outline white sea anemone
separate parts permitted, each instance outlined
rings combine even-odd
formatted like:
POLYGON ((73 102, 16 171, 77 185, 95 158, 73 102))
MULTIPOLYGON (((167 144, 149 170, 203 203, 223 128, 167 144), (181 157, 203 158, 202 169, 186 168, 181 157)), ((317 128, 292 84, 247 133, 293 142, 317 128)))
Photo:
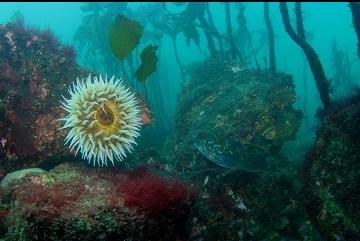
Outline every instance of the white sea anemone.
POLYGON ((69 148, 76 151, 75 155, 80 151, 82 158, 87 160, 95 165, 103 166, 108 164, 109 159, 114 166, 114 160, 121 161, 126 157, 126 152, 130 153, 133 149, 133 144, 136 144, 135 138, 139 136, 139 130, 141 125, 140 118, 140 109, 134 94, 129 91, 120 81, 113 76, 110 80, 101 76, 92 77, 90 74, 86 79, 78 80, 69 87, 70 99, 67 99, 63 96, 62 108, 68 112, 67 117, 60 119, 66 122, 62 128, 71 129, 65 139, 65 145, 69 143, 69 148))

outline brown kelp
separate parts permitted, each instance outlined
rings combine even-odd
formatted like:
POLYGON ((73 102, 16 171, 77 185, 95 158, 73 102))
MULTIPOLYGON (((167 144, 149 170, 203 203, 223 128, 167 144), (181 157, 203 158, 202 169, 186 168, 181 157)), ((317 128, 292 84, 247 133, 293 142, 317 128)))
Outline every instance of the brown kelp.
MULTIPOLYGON (((297 33, 295 32, 290 23, 289 15, 286 3, 280 3, 280 10, 283 22, 285 29, 289 35, 293 40, 295 42, 302 48, 307 58, 310 67, 314 77, 318 91, 320 95, 320 98, 324 107, 327 108, 330 104, 329 85, 329 81, 326 77, 321 63, 318 56, 314 50, 304 37, 302 28, 299 28, 301 32, 297 33)), ((296 13, 297 15, 301 14, 301 9, 302 8, 298 7, 296 13)), ((299 22, 297 26, 301 26, 299 22)), ((300 2, 296 4, 301 4, 300 2)), ((299 17, 296 19, 300 19, 299 17)))

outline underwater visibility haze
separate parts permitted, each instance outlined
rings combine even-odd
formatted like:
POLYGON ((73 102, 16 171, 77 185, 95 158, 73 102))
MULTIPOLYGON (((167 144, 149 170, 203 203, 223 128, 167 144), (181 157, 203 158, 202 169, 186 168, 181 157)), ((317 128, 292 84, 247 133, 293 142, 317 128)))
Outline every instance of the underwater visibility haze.
POLYGON ((67 2, 9 2, 0 4, 0 241, 124 240, 133 241, 360 241, 360 3, 354 2, 291 2, 67 2))

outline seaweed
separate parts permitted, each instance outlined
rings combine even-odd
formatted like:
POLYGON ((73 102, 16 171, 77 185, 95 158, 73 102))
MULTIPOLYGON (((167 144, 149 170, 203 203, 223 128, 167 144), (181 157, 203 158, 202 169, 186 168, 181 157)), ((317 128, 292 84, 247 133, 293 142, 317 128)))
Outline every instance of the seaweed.
MULTIPOLYGON (((287 3, 280 3, 280 10, 282 18, 283 23, 286 31, 294 42, 300 46, 303 50, 305 54, 309 64, 316 83, 317 88, 320 95, 320 98, 324 107, 325 108, 329 107, 330 103, 329 86, 329 81, 326 77, 324 72, 323 67, 317 54, 301 33, 305 32, 301 29, 299 33, 296 33, 290 23, 289 15, 287 5, 287 3)), ((298 5, 296 13, 298 17, 297 20, 302 19, 298 16, 301 15, 301 3, 297 3, 298 5)), ((302 26, 298 20, 298 25, 302 26)))

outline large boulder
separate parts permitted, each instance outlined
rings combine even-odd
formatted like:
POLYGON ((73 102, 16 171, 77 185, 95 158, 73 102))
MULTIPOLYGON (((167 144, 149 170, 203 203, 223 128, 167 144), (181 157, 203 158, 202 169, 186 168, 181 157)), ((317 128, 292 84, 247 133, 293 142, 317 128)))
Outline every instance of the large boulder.
POLYGON ((60 43, 50 30, 43 31, 32 28, 26 28, 21 17, 15 22, 0 25, 0 153, 0 179, 9 172, 30 167, 34 167, 49 161, 53 164, 63 156, 70 154, 63 144, 63 140, 67 130, 58 130, 62 123, 57 120, 65 114, 60 107, 61 94, 67 93, 67 86, 79 77, 85 77, 89 74, 76 63, 75 50, 70 46, 60 43))
POLYGON ((164 151, 169 160, 175 161, 179 170, 184 171, 195 169, 202 169, 208 167, 211 161, 221 166, 225 166, 230 163, 222 163, 221 158, 220 152, 225 155, 231 154, 235 160, 235 165, 244 163, 244 167, 251 168, 251 162, 278 155, 284 142, 294 139, 301 122, 302 116, 301 112, 292 107, 297 98, 295 94, 293 81, 291 76, 284 73, 271 74, 270 72, 245 69, 238 64, 221 63, 214 61, 208 61, 201 64, 194 73, 190 82, 184 85, 180 97, 176 117, 176 129, 174 135, 170 137, 164 151))
POLYGON ((360 90, 357 93, 344 99, 336 101, 328 108, 319 112, 320 125, 316 133, 317 137, 314 145, 307 155, 306 164, 303 173, 303 178, 305 183, 304 192, 304 203, 313 222, 317 227, 323 236, 328 240, 360 240, 360 161, 360 90))

